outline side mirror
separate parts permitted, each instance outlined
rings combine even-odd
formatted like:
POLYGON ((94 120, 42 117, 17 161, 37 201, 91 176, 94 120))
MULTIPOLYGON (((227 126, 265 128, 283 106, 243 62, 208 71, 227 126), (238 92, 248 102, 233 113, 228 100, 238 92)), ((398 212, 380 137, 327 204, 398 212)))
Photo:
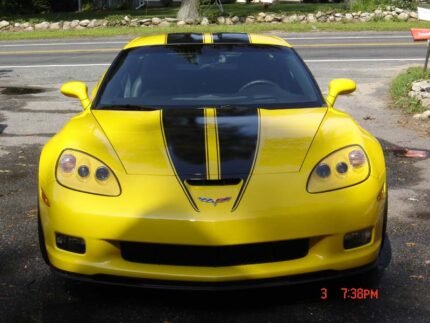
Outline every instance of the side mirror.
POLYGON ((79 99, 84 110, 91 104, 90 100, 88 96, 88 89, 86 84, 82 82, 76 81, 72 81, 66 83, 61 86, 60 90, 63 95, 70 97, 78 98, 79 99))
POLYGON ((356 84, 353 80, 349 79, 333 79, 329 84, 329 91, 328 95, 326 99, 327 104, 332 107, 334 104, 336 100, 338 95, 345 94, 349 94, 355 91, 356 89, 356 84))

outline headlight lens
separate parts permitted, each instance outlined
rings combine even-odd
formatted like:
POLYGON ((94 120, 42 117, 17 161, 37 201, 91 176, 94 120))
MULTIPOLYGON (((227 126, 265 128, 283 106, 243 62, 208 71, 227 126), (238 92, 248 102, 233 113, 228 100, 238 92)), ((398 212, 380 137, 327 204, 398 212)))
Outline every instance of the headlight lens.
POLYGON ((355 145, 353 146, 346 147, 334 152, 326 157, 315 166, 308 180, 307 189, 309 193, 316 193, 325 192, 338 189, 343 188, 357 184, 367 179, 370 172, 370 168, 367 156, 360 146, 355 145))
POLYGON ((111 169, 99 160, 94 157, 79 151, 67 149, 60 156, 57 164, 56 173, 56 178, 59 183, 65 187, 79 191, 108 196, 116 196, 120 195, 121 191, 119 183, 111 169))

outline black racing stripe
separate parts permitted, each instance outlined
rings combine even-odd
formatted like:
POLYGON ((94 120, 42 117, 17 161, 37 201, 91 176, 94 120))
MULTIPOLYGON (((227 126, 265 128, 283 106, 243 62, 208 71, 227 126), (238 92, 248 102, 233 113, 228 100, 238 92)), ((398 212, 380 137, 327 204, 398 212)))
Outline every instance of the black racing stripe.
POLYGON ((203 44, 203 34, 197 33, 171 33, 167 35, 167 44, 203 44))
POLYGON ((182 182, 187 179, 206 179, 205 136, 204 109, 165 109, 162 114, 162 119, 167 148, 175 170, 182 182))
POLYGON ((258 150, 260 123, 258 109, 254 108, 239 108, 235 109, 221 109, 217 110, 218 133, 221 169, 221 179, 237 178, 241 178, 244 183, 234 204, 233 210, 237 207, 246 188, 249 180, 252 173, 255 160, 258 150))
POLYGON ((234 43, 249 44, 250 42, 249 35, 245 33, 213 33, 212 35, 213 39, 213 43, 217 44, 218 43, 234 43))

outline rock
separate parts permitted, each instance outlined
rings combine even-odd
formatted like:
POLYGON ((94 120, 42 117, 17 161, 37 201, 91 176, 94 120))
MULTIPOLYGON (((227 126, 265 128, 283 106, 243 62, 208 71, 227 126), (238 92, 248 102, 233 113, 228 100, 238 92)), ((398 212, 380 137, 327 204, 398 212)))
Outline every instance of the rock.
POLYGON ((306 16, 304 15, 298 15, 297 17, 297 21, 301 21, 305 20, 306 16))
POLYGON ((255 22, 255 17, 253 16, 248 16, 247 18, 246 16, 245 23, 247 24, 251 24, 255 22))
POLYGON ((143 19, 139 20, 139 22, 141 25, 144 24, 151 23, 152 19, 148 18, 147 19, 143 19))
POLYGON ((389 14, 387 15, 383 18, 385 21, 392 21, 393 20, 393 16, 389 14))
POLYGON ((108 21, 106 20, 99 20, 99 24, 101 25, 98 25, 104 27, 108 26, 108 21))
POLYGON ((86 27, 79 25, 74 28, 77 30, 82 30, 86 29, 86 27))
POLYGON ((170 26, 170 22, 166 21, 162 21, 159 25, 161 27, 169 27, 170 26))
POLYGON ((195 20, 191 18, 187 18, 185 21, 186 24, 189 25, 193 25, 195 22, 195 20))
POLYGON ((430 120, 430 110, 427 110, 420 114, 416 114, 412 117, 415 119, 422 120, 430 120))
POLYGON ((331 15, 330 17, 329 15, 328 21, 331 22, 335 21, 336 18, 335 17, 331 15))
POLYGON ((175 18, 171 18, 169 17, 164 19, 166 20, 166 21, 171 23, 176 22, 179 20, 175 18))
POLYGON ((21 24, 21 28, 26 28, 31 27, 31 24, 28 22, 23 23, 21 24))
POLYGON ((27 27, 23 30, 29 32, 30 31, 34 31, 34 28, 31 26, 27 27))
POLYGON ((294 14, 292 15, 288 17, 287 16, 288 21, 293 23, 298 21, 299 18, 298 17, 296 14, 294 14))
POLYGON ((418 18, 417 12, 411 11, 409 14, 410 17, 416 19, 418 18))
POLYGON ((79 20, 73 20, 70 25, 71 28, 77 28, 75 27, 79 26, 79 20))
POLYGON ((401 21, 406 21, 409 17, 408 13, 403 12, 401 13, 396 17, 401 21))
POLYGON ((123 20, 127 22, 130 22, 130 18, 127 16, 125 16, 123 20))
POLYGON ((346 13, 345 15, 345 19, 344 17, 345 21, 347 21, 348 22, 353 20, 353 15, 348 13, 346 13))
POLYGON ((199 23, 202 25, 209 25, 210 22, 209 21, 207 17, 203 17, 201 22, 199 23))
POLYGON ((395 13, 399 14, 404 12, 404 10, 400 8, 395 8, 394 12, 395 10, 395 13))
POLYGON ((233 23, 230 17, 226 17, 225 22, 226 25, 233 25, 233 23))
POLYGON ((240 18, 237 16, 233 16, 231 19, 232 22, 235 23, 235 24, 240 22, 240 18))
POLYGON ((46 30, 48 29, 50 25, 49 23, 45 21, 46 22, 38 23, 40 24, 35 24, 34 28, 36 29, 34 30, 46 30))
POLYGON ((421 100, 420 104, 427 110, 429 110, 430 108, 430 98, 425 98, 421 100))
MULTIPOLYGON (((140 24, 139 25, 138 21, 133 21, 129 23, 129 26, 132 27, 138 27, 140 24)), ((91 25, 87 26, 90 27, 90 26, 91 25)))
POLYGON ((430 94, 430 80, 420 80, 422 81, 417 81, 413 82, 412 87, 412 91, 417 92, 429 92, 430 94))
POLYGON ((51 23, 49 27, 50 30, 59 30, 61 27, 60 23, 58 22, 54 23, 51 23))
POLYGON ((335 13, 334 17, 335 15, 335 18, 341 18, 342 16, 342 14, 340 13, 335 13))
POLYGON ((270 15, 266 15, 264 18, 264 21, 268 23, 272 22, 274 20, 274 16, 269 14, 270 15))
POLYGON ((7 21, 3 20, 1 21, 0 22, 0 29, 2 29, 7 27, 11 24, 7 21))
POLYGON ((79 22, 79 26, 83 27, 87 27, 90 23, 90 20, 86 19, 84 20, 83 20, 79 22))
POLYGON ((15 23, 14 26, 16 28, 20 28, 21 26, 21 24, 19 23, 15 23))
POLYGON ((375 15, 380 16, 382 15, 382 10, 378 9, 377 8, 374 12, 375 15))
POLYGON ((324 14, 320 11, 318 11, 315 16, 317 19, 323 16, 324 14))
POLYGON ((161 23, 161 19, 157 17, 153 17, 152 20, 151 19, 153 25, 159 25, 161 23))
POLYGON ((93 28, 97 27, 97 21, 98 20, 94 19, 88 24, 87 28, 93 28))
POLYGON ((185 21, 180 20, 177 22, 177 26, 182 26, 186 25, 185 21))
POLYGON ((307 22, 312 23, 318 22, 317 21, 317 20, 314 15, 315 14, 308 14, 307 17, 307 22))
POLYGON ((217 23, 221 25, 225 24, 225 18, 221 16, 217 18, 217 23))
POLYGON ((283 16, 281 15, 278 14, 274 15, 274 20, 278 22, 281 22, 283 18, 283 16))
POLYGON ((260 13, 259 12, 257 16, 260 17, 265 18, 266 14, 267 13, 261 12, 260 13))

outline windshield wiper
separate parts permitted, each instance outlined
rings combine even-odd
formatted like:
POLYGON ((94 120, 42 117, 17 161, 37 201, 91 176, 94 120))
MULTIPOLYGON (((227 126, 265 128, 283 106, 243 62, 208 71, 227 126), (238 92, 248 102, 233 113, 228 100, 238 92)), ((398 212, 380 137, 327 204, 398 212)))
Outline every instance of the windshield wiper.
POLYGON ((123 105, 105 105, 97 107, 96 109, 101 110, 114 110, 133 111, 150 111, 159 110, 162 108, 149 106, 139 105, 125 104, 123 105))

